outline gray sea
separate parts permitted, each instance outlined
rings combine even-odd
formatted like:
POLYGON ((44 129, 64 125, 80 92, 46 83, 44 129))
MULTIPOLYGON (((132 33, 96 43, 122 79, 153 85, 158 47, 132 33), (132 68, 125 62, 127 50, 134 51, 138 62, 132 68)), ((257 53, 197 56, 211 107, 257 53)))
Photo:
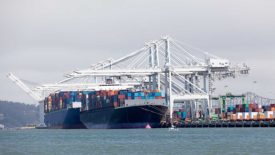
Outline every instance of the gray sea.
POLYGON ((210 155, 234 155, 238 154, 249 155, 255 154, 268 155, 275 154, 275 128, 210 128, 190 129, 183 128, 176 131, 170 131, 167 129, 138 129, 106 130, 84 130, 86 129, 78 130, 50 130, 44 129, 22 130, 8 130, 0 131, 0 155, 33 154, 41 154, 45 155, 62 154, 67 155, 71 154, 98 155, 103 155, 107 154, 116 155, 141 155, 145 154, 156 155, 190 155, 199 155, 203 154, 210 155))

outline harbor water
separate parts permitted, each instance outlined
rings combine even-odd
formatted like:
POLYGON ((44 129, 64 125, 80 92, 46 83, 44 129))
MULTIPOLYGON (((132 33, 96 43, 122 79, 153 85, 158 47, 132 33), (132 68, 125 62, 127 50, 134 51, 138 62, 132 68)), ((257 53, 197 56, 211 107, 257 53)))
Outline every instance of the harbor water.
POLYGON ((205 154, 209 155, 218 154, 228 155, 245 154, 249 155, 254 154, 274 154, 275 150, 274 146, 275 140, 275 128, 182 128, 177 131, 170 131, 167 129, 139 129, 107 130, 87 130, 83 129, 75 130, 53 130, 42 129, 24 130, 0 130, 0 154, 6 155, 27 154, 40 154, 44 155, 55 154, 89 154, 94 155, 111 154, 118 155, 125 154, 138 155, 142 154, 159 155, 177 154, 178 155, 183 154, 188 155, 205 154))

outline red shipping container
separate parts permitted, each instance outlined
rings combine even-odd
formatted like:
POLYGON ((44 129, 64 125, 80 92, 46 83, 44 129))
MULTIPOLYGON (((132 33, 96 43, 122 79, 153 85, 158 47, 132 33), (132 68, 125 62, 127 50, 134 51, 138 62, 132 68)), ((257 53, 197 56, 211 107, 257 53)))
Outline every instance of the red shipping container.
POLYGON ((118 95, 118 98, 121 99, 125 99, 125 95, 118 95))

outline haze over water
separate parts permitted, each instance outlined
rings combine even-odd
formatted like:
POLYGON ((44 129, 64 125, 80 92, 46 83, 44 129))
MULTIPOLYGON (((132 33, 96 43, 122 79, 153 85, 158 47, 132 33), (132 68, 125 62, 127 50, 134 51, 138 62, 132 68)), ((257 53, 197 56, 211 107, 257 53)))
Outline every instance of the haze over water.
POLYGON ((52 154, 112 154, 127 154, 136 155, 145 154, 156 155, 181 154, 192 155, 207 154, 211 155, 215 154, 219 155, 221 154, 228 155, 245 154, 249 155, 254 154, 274 154, 275 150, 274 146, 275 140, 275 128, 223 128, 215 129, 211 128, 193 129, 185 129, 187 128, 176 131, 168 131, 168 129, 154 129, 108 130, 25 130, 12 130, 0 131, 0 154, 6 155, 25 154, 43 154, 47 155, 52 154))
MULTIPOLYGON (((163 35, 168 35, 180 41, 201 49, 222 58, 229 59, 233 64, 246 63, 251 69, 250 76, 214 82, 214 87, 216 88, 215 95, 220 95, 230 92, 234 94, 240 94, 251 91, 268 98, 275 98, 275 82, 274 78, 275 74, 273 67, 275 63, 275 43, 275 17, 275 0, 231 0, 227 1, 215 0, 198 0, 194 1, 186 0, 139 0, 129 1, 121 0, 115 1, 97 0, 93 1, 81 0, 76 1, 68 0, 0 0, 0 86, 0 99, 28 103, 37 103, 13 83, 5 76, 8 72, 12 72, 29 85, 51 83, 61 80, 63 75, 77 69, 84 69, 95 63, 111 58, 118 59, 142 47, 147 42, 158 39, 163 35)), ((204 56, 191 51, 193 55, 204 58, 204 56)))

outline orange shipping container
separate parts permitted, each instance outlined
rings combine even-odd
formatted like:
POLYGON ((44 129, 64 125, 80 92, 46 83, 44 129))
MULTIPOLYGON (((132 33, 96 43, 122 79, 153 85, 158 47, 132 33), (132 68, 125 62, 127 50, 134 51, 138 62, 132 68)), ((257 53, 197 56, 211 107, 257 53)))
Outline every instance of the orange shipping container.
POLYGON ((258 115, 258 119, 265 119, 266 118, 264 114, 263 113, 259 113, 258 115))
POLYGON ((160 92, 160 90, 154 90, 151 92, 160 92))
POLYGON ((116 93, 112 90, 110 90, 108 93, 109 96, 112 96, 116 93))
POLYGON ((230 117, 231 120, 236 120, 237 118, 236 114, 232 114, 230 117))

